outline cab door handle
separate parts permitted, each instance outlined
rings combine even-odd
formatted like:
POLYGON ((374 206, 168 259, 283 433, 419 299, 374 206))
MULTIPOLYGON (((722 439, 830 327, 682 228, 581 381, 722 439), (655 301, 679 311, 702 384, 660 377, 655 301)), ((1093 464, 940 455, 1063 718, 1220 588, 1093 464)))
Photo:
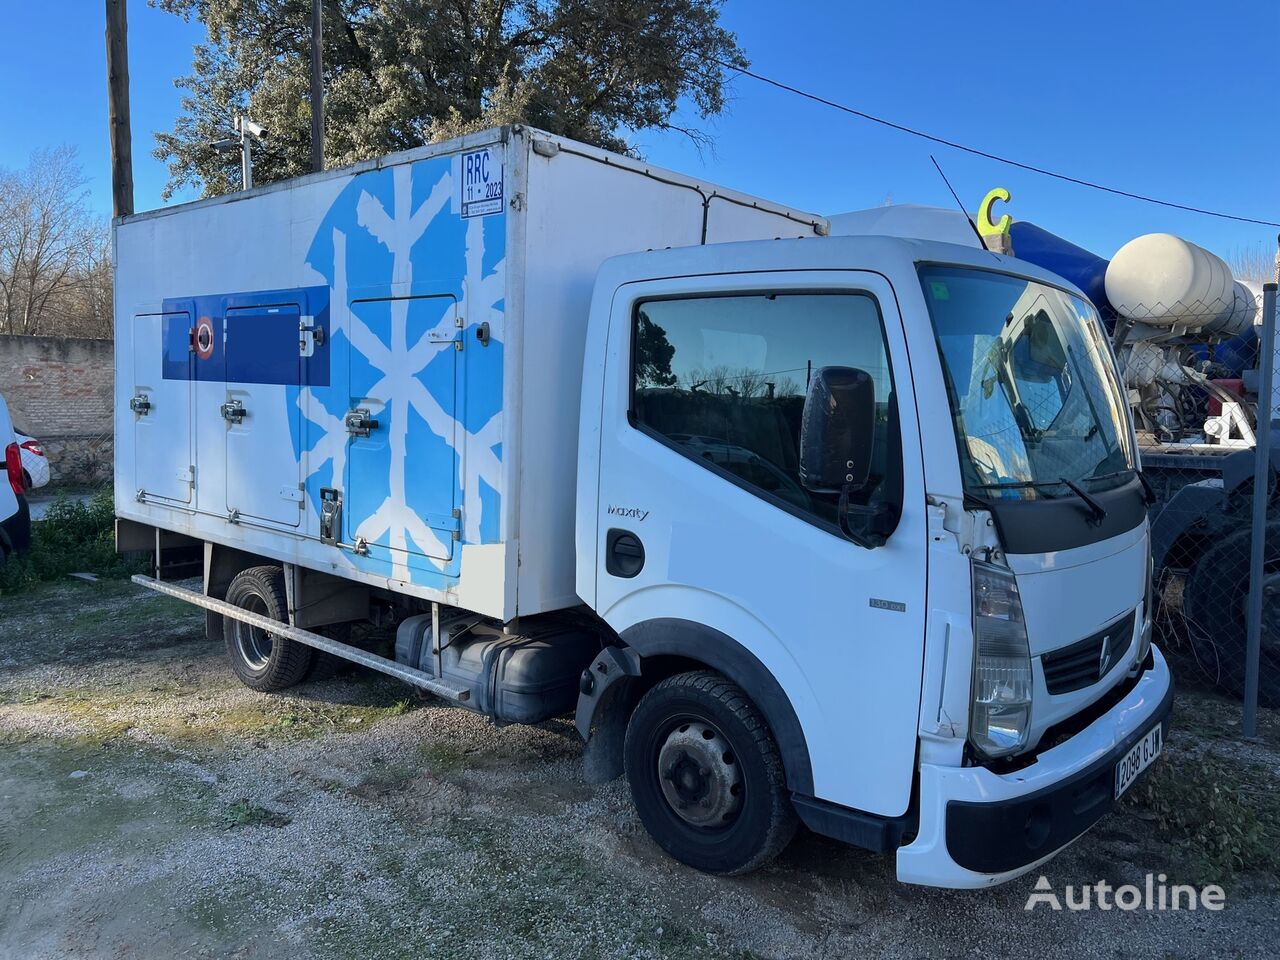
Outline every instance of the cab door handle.
POLYGON ((643 568, 645 560, 645 551, 642 541, 632 532, 616 528, 608 530, 606 545, 606 572, 613 576, 623 578, 633 578, 639 574, 643 568))

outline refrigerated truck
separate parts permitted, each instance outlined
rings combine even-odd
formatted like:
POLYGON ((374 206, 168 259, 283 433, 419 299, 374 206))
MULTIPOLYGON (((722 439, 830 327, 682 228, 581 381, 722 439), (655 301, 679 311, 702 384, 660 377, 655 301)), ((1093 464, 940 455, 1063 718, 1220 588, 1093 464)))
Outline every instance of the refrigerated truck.
POLYGON ((342 658, 380 670, 503 724, 575 714, 591 780, 627 775, 639 816, 657 844, 686 864, 718 874, 748 871, 782 850, 798 826, 894 856, 902 881, 956 887, 995 885, 1032 869, 1089 829, 1161 750, 1171 707, 1171 673, 1150 639, 1148 526, 1132 427, 1099 319, 1080 292, 1045 270, 971 247, 891 237, 833 236, 827 220, 517 125, 344 168, 116 221, 116 495, 118 548, 150 553, 154 572, 138 582, 200 606, 239 679, 257 691, 287 688, 342 658), (346 623, 395 625, 394 650, 354 643, 346 623))

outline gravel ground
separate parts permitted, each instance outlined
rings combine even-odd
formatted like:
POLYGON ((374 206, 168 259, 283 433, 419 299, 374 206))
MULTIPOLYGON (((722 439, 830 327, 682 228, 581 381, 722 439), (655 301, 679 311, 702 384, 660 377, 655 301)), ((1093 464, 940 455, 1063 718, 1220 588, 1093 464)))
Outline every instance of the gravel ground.
MULTIPOLYGON (((258 695, 237 684, 193 609, 126 584, 71 583, 0 601, 0 957, 475 958, 1126 956, 1145 957, 1274 956, 1280 899, 1274 874, 1242 871, 1227 880, 1227 908, 1221 912, 1025 911, 1035 875, 988 892, 949 892, 903 886, 894 881, 892 860, 804 834, 773 866, 745 878, 719 879, 692 872, 661 855, 632 814, 625 783, 589 787, 580 776, 581 747, 568 721, 504 729, 370 673, 300 686, 286 694, 258 695)), ((1170 883, 1206 877, 1192 837, 1169 836, 1152 810, 1128 805, 1044 868, 1059 893, 1068 884, 1141 882, 1147 872, 1166 873, 1170 883)), ((1231 737, 1238 708, 1202 694, 1182 696, 1168 760, 1191 770, 1210 754, 1227 764, 1249 763, 1268 791, 1280 783, 1280 723, 1268 711, 1263 741, 1243 746, 1231 737)))

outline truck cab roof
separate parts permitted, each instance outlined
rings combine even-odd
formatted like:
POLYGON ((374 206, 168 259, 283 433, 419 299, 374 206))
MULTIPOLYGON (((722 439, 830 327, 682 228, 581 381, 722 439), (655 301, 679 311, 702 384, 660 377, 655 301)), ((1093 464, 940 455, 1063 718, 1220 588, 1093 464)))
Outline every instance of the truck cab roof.
POLYGON ((977 248, 948 242, 879 235, 835 235, 824 237, 745 241, 653 250, 610 258, 602 265, 598 275, 599 288, 614 287, 628 282, 679 276, 813 270, 865 270, 891 278, 913 272, 919 263, 945 263, 1015 274, 1053 286, 1082 297, 1084 293, 1063 278, 1025 261, 977 248))

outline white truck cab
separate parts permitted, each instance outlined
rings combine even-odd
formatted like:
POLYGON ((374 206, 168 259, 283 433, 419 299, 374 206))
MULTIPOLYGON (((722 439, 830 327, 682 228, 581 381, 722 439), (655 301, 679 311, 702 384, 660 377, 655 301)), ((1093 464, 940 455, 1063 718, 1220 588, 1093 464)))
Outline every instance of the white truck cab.
MULTIPOLYGON (((1170 672, 1149 639, 1147 519, 1131 428, 1102 327, 1083 295, 1028 264, 957 245, 879 237, 739 243, 641 254, 611 260, 600 271, 588 330, 579 446, 578 593, 640 657, 687 657, 735 679, 765 718, 778 746, 791 804, 814 830, 897 854, 901 880, 950 886, 994 884, 1026 871, 1080 835, 1129 783, 1133 748, 1147 761, 1158 751, 1171 700, 1170 672)), ((661 782, 676 756, 709 773, 689 777, 690 818, 679 803, 640 805, 647 827, 674 855, 714 868, 720 863, 684 855, 712 827, 700 798, 715 796, 714 827, 745 814, 736 795, 715 785, 743 777, 744 748, 723 761, 723 733, 691 744, 674 719, 650 739, 650 775, 661 782)), ((606 649, 578 715, 581 729, 627 661, 606 649)))
POLYGON ((265 692, 313 678, 335 657, 358 661, 507 724, 575 714, 592 780, 627 774, 640 817, 659 845, 687 864, 716 873, 744 872, 779 852, 801 821, 817 832, 896 856, 903 881, 977 887, 1016 877, 1081 835, 1160 751, 1171 700, 1170 672, 1150 642, 1148 525, 1132 429, 1103 328, 1081 294, 1050 273, 972 247, 883 236, 831 236, 831 221, 519 125, 240 193, 128 217, 115 222, 117 548, 152 555, 152 574, 139 583, 198 605, 240 680, 265 692), (397 627, 392 656, 348 642, 334 626, 368 620, 397 627))

